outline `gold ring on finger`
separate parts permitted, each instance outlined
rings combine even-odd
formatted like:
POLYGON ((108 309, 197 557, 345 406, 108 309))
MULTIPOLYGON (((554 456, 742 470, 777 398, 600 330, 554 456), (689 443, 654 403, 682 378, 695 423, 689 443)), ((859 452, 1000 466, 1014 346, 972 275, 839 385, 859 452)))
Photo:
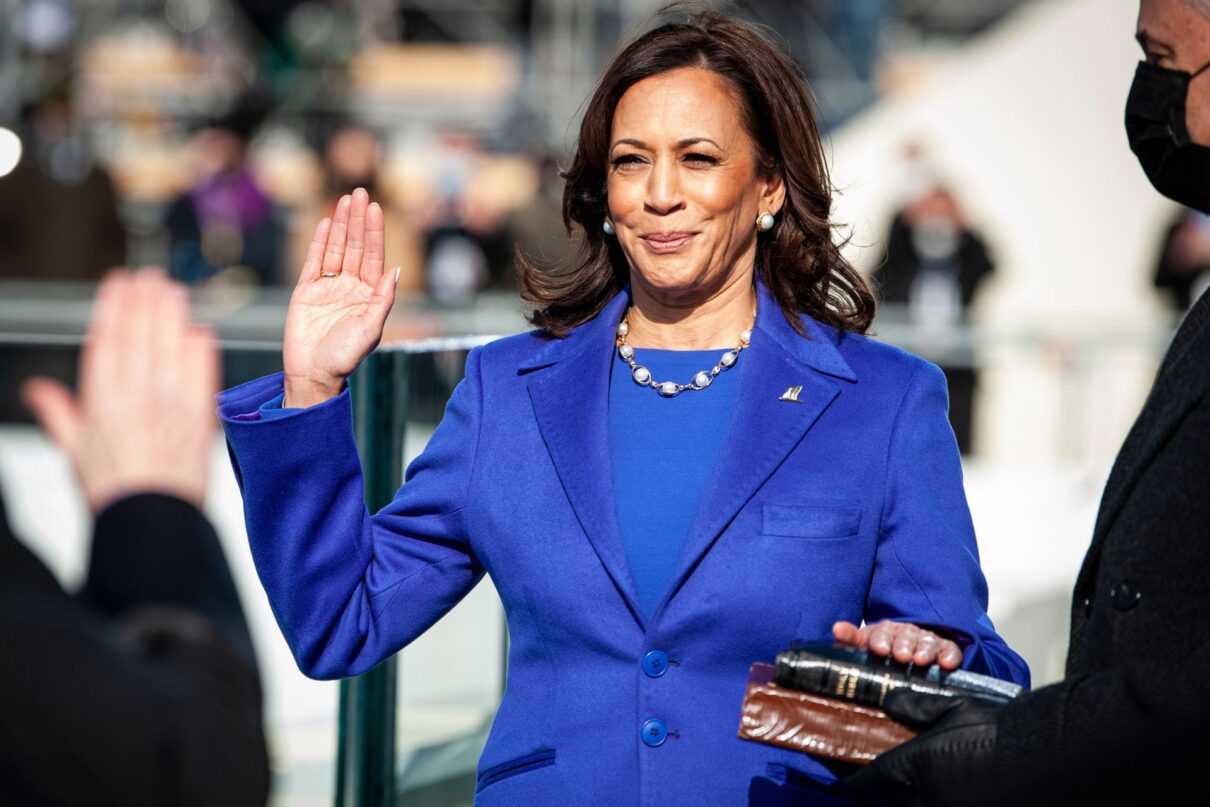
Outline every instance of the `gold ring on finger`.
POLYGON ((340 272, 326 272, 321 275, 322 278, 331 278, 339 276, 340 272))

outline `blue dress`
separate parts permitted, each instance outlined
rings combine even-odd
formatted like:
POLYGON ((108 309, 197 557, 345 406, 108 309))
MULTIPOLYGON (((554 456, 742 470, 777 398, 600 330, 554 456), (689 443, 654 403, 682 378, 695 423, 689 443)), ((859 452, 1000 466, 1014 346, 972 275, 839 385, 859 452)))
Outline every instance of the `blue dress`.
MULTIPOLYGON (((667 399, 652 388, 634 383, 629 364, 616 355, 610 381, 608 421, 613 478, 619 527, 641 606, 649 615, 665 593, 716 458, 731 414, 739 371, 737 365, 720 373, 703 391, 689 390, 667 399)), ((694 351, 638 349, 634 361, 648 368, 657 381, 673 380, 685 384, 698 372, 715 366, 724 350, 694 351)))

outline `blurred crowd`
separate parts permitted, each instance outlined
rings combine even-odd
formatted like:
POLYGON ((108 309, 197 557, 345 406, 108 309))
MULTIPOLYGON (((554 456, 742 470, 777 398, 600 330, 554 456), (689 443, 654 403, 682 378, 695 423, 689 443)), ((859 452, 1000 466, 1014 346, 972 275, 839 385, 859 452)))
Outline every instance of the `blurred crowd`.
POLYGON ((468 305, 481 290, 513 288, 514 242, 538 246, 546 257, 555 261, 572 247, 560 224, 556 160, 540 153, 499 155, 487 152, 475 134, 456 130, 438 132, 428 156, 428 176, 394 176, 387 163, 383 131, 350 117, 325 117, 309 124, 314 147, 304 149, 256 148, 272 109, 269 94, 255 90, 239 95, 227 110, 198 122, 175 150, 176 160, 189 167, 153 189, 126 185, 89 152, 86 134, 72 117, 71 95, 53 95, 28 106, 17 128, 23 153, 0 187, 0 278, 97 280, 106 268, 126 262, 135 238, 143 240, 141 263, 165 264, 173 277, 191 285, 222 284, 243 287, 291 286, 315 223, 330 212, 337 198, 357 187, 365 187, 388 211, 388 260, 401 267, 399 291, 449 305, 468 305), (274 162, 291 164, 288 174, 274 168, 274 162))
MULTIPOLYGON (((113 264, 166 265, 172 276, 191 285, 243 290, 290 285, 311 230, 339 195, 361 184, 388 210, 388 263, 401 266, 399 293, 449 306, 468 305, 482 290, 513 289, 516 243, 538 260, 558 261, 574 248, 560 222, 558 164, 566 149, 577 108, 618 39, 662 5, 662 1, 567 4, 542 0, 510 0, 489 10, 404 2, 350 3, 337 0, 166 0, 150 3, 121 0, 29 0, 11 5, 12 26, 0 46, 0 278, 94 281, 113 264)), ((828 123, 840 122, 874 99, 880 38, 893 16, 890 0, 770 0, 734 3, 734 10, 769 24, 804 62, 828 123)), ((1000 11, 994 10, 969 18, 988 25, 1000 11)), ((959 17, 942 16, 941 29, 959 17)))
POLYGON ((173 277, 191 285, 250 289, 291 285, 312 229, 343 193, 364 186, 388 211, 388 261, 401 267, 399 293, 453 306, 467 305, 483 290, 513 288, 514 244, 519 240, 553 261, 572 247, 560 224, 556 159, 534 137, 486 135, 484 122, 462 123, 459 110, 477 103, 477 95, 506 96, 516 88, 514 60, 494 47, 423 45, 425 61, 447 70, 460 93, 406 67, 416 54, 396 43, 378 43, 383 33, 356 29, 371 22, 342 4, 270 3, 235 4, 249 30, 215 23, 223 3, 165 3, 162 18, 113 4, 33 0, 18 11, 19 43, 4 54, 22 86, 10 94, 19 100, 0 121, 0 278, 96 281, 107 267, 125 263, 165 265, 173 277), (376 92, 387 108, 403 95, 414 108, 418 97, 438 111, 421 121, 372 118, 376 92), (98 28, 95 11, 106 4, 120 13, 98 28))

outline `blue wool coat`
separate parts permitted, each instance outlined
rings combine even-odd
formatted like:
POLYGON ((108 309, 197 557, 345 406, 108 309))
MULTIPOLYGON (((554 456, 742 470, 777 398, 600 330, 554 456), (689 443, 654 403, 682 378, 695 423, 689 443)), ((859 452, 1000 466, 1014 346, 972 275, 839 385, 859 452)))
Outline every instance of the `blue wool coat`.
POLYGON ((946 403, 945 379, 934 365, 866 337, 839 334, 804 316, 810 339, 795 333, 763 286, 759 288, 758 315, 750 346, 738 362, 739 388, 721 450, 668 591, 648 618, 639 608, 617 524, 606 425, 614 330, 629 300, 623 291, 595 318, 559 341, 528 332, 473 350, 441 423, 391 504, 373 516, 365 510, 348 393, 322 404, 265 421, 243 417, 282 391, 280 375, 250 382, 220 395, 220 410, 243 495, 254 560, 282 630, 304 674, 322 679, 360 674, 409 644, 490 573, 504 605, 510 632, 508 685, 480 762, 476 805, 756 805, 830 803, 820 783, 835 779, 823 765, 805 755, 736 738, 749 665, 772 657, 796 638, 826 640, 835 621, 904 620, 946 628, 963 639, 967 668, 1026 683, 1027 667, 993 630, 946 403), (793 386, 802 386, 797 402, 778 400, 793 386))

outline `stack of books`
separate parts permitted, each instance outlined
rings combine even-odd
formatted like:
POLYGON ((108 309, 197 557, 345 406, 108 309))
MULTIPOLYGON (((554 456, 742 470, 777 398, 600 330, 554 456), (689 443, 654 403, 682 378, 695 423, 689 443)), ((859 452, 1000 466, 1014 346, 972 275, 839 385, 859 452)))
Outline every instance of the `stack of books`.
POLYGON ((739 737, 805 752, 848 763, 866 764, 880 754, 914 737, 916 732, 890 718, 882 708, 888 693, 901 688, 947 697, 966 696, 1004 703, 1021 693, 1020 685, 962 670, 944 671, 937 665, 922 668, 899 663, 861 649, 841 645, 809 644, 795 646, 777 655, 776 664, 756 663, 751 669, 742 712, 739 737))

